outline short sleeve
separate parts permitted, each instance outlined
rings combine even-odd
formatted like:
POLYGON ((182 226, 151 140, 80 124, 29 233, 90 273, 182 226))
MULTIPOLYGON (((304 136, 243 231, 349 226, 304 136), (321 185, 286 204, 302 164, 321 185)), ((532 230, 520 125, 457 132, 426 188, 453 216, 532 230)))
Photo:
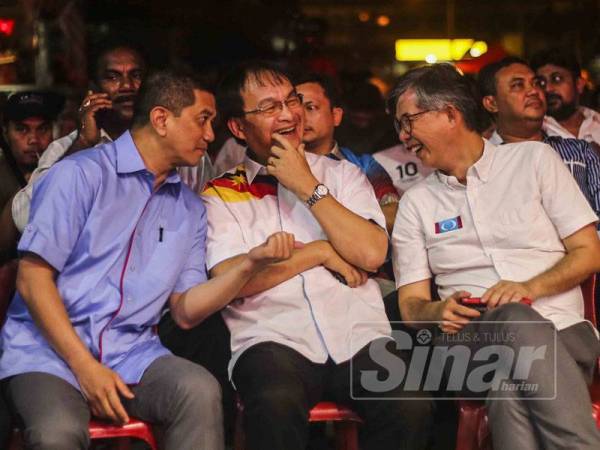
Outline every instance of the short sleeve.
POLYGON ((207 216, 205 207, 200 203, 199 214, 194 214, 193 220, 198 224, 195 231, 191 248, 189 252, 184 266, 180 273, 173 291, 176 293, 182 293, 197 285, 207 281, 206 262, 206 245, 207 223, 207 216))
POLYGON ((404 285, 431 278, 432 276, 429 265, 425 239, 425 231, 420 218, 416 204, 411 191, 409 191, 400 200, 397 214, 391 238, 392 244, 392 259, 397 289, 404 285))
POLYGON ((597 216, 600 215, 600 156, 594 149, 591 144, 586 142, 585 147, 585 155, 587 171, 587 183, 591 198, 592 206, 597 216))
POLYGON ((549 145, 544 145, 538 152, 536 166, 536 176, 538 180, 543 207, 556 228, 561 239, 564 239, 590 223, 595 223, 598 218, 573 177, 558 154, 549 145))
POLYGON ((248 245, 244 240, 241 225, 227 207, 226 203, 218 196, 218 189, 209 183, 201 197, 204 202, 207 213, 206 267, 210 270, 221 262, 232 257, 240 254, 247 253, 250 249, 248 245))
POLYGON ((336 193, 336 200, 356 214, 366 219, 375 222, 385 230, 385 218, 377 200, 372 186, 368 179, 358 167, 349 162, 341 161, 344 175, 342 181, 340 192, 336 193))
POLYGON ((390 201, 399 201, 400 198, 391 178, 381 164, 379 164, 372 155, 363 155, 363 157, 367 159, 368 163, 366 166, 366 175, 374 190, 376 197, 380 204, 387 203, 390 201))
POLYGON ((34 184, 31 203, 29 224, 25 228, 18 246, 19 252, 31 252, 40 256, 57 270, 61 271, 73 250, 85 225, 93 200, 95 190, 91 183, 90 176, 86 176, 84 169, 74 160, 64 160, 52 167, 43 178, 34 184))

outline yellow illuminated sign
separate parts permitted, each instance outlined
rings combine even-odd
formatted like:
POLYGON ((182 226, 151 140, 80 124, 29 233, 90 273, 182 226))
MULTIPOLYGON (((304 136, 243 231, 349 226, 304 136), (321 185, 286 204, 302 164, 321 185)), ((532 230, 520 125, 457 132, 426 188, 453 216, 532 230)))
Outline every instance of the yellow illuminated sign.
MULTIPOLYGON (((399 61, 426 61, 431 62, 460 60, 471 49, 475 42, 474 39, 398 39, 395 44, 396 58, 399 61)), ((478 40, 475 53, 483 54, 488 49, 486 44, 478 40)))

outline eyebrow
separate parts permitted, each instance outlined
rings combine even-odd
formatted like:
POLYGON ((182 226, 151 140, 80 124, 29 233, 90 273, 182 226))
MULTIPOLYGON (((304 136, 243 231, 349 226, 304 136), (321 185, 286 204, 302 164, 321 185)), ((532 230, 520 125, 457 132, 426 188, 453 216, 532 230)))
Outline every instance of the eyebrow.
MULTIPOLYGON (((273 97, 269 97, 261 100, 257 103, 258 105, 263 104, 266 102, 275 102, 280 101, 273 97)), ((292 88, 292 89, 285 97, 285 99, 287 99, 294 94, 298 93, 296 92, 298 91, 294 88, 292 88)))

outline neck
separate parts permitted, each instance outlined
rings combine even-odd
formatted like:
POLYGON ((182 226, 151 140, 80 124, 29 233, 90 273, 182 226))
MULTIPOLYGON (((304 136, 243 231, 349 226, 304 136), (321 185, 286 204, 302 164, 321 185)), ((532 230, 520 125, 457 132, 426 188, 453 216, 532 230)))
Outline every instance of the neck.
POLYGON ((166 156, 165 150, 157 135, 146 126, 131 131, 132 137, 135 145, 142 159, 147 170, 155 176, 153 189, 156 190, 164 181, 167 177, 169 173, 174 167, 168 160, 166 156))
POLYGON ((447 169, 440 169, 443 173, 456 177, 461 184, 466 184, 466 178, 468 169, 476 163, 482 157, 484 146, 483 138, 478 133, 471 131, 466 131, 453 142, 449 142, 448 148, 461 149, 454 154, 452 160, 452 166, 447 169))
POLYGON ((581 125, 584 120, 584 115, 580 108, 577 108, 574 114, 562 121, 558 121, 560 125, 569 131, 569 132, 576 137, 578 136, 581 125))
POLYGON ((109 135, 112 140, 116 139, 128 129, 131 125, 131 121, 122 118, 114 114, 103 118, 101 124, 99 124, 104 131, 109 135))
POLYGON ((334 149, 335 145, 335 141, 333 139, 330 139, 319 142, 305 143, 306 147, 306 150, 314 154, 320 155, 324 156, 329 154, 334 149))
POLYGON ((512 123, 508 122, 498 121, 497 132, 506 143, 509 143, 525 141, 540 141, 543 139, 542 128, 543 118, 539 120, 520 120, 512 123))

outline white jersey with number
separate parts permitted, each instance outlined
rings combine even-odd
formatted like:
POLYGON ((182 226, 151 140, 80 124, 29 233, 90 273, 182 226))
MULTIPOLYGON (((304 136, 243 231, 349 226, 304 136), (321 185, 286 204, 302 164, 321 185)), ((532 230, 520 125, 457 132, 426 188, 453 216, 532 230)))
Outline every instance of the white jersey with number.
POLYGON ((402 143, 393 147, 374 153, 373 156, 377 162, 381 164, 388 173, 392 180, 395 187, 401 194, 409 188, 433 172, 433 169, 425 166, 424 167, 418 157, 406 150, 402 143))

